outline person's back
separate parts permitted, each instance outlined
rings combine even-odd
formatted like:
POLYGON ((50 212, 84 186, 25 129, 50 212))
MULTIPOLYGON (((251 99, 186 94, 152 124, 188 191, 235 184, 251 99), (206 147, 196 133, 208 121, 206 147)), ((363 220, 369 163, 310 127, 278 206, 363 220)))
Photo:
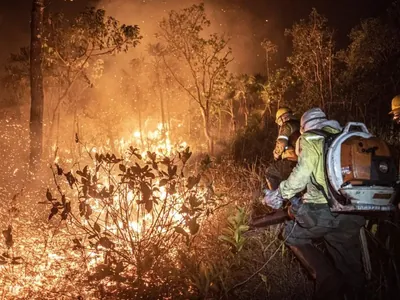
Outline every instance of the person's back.
POLYGON ((275 123, 279 125, 279 131, 276 140, 275 147, 273 151, 273 155, 275 162, 271 164, 266 170, 266 178, 267 184, 270 189, 276 189, 281 181, 287 178, 295 165, 297 161, 297 156, 295 150, 296 141, 300 135, 300 123, 298 119, 294 117, 293 112, 288 108, 281 108, 277 111, 275 123))
MULTIPOLYGON (((327 203, 327 201, 323 191, 321 191, 321 187, 327 192, 327 186, 325 172, 325 163, 323 155, 324 147, 324 137, 320 135, 310 132, 304 132, 299 139, 299 144, 304 154, 302 158, 298 162, 297 167, 293 169, 292 173, 290 174, 291 180, 287 181, 283 184, 283 190, 290 194, 296 194, 303 191, 306 185, 306 191, 303 196, 303 203, 327 203)), ((318 129, 333 134, 340 132, 339 127, 332 127, 328 125, 318 129)))
POLYGON ((274 150, 273 149, 274 159, 276 160, 285 159, 293 161, 297 161, 297 156, 295 152, 295 148, 296 142, 300 134, 300 123, 291 110, 287 108, 280 108, 276 114, 276 118, 275 122, 279 125, 279 130, 274 150))

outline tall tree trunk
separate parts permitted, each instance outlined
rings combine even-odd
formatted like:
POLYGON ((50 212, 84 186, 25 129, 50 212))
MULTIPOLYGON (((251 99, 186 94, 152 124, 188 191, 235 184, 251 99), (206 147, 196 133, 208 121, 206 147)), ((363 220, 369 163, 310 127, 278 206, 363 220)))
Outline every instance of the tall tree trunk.
POLYGON ((210 124, 210 118, 209 113, 206 109, 202 108, 201 107, 201 112, 203 120, 203 127, 204 133, 208 143, 208 151, 210 155, 213 155, 214 153, 214 141, 211 133, 210 124))
POLYGON ((221 140, 222 124, 222 112, 220 108, 218 111, 218 140, 221 140))
POLYGON ((162 123, 162 137, 164 141, 167 150, 168 147, 167 138, 167 130, 165 113, 164 96, 162 89, 161 83, 160 72, 158 66, 157 67, 156 71, 158 90, 159 90, 160 100, 161 117, 162 123))
POLYGON ((243 96, 243 101, 244 113, 244 117, 245 127, 249 126, 248 125, 249 112, 247 103, 247 99, 246 96, 243 96))
POLYGON ((161 114, 162 126, 163 134, 165 134, 166 127, 165 112, 164 101, 164 97, 161 84, 161 80, 158 66, 156 72, 156 73, 158 89, 159 93, 160 101, 160 106, 161 114))
POLYGON ((268 50, 266 50, 266 68, 267 82, 271 81, 270 80, 270 76, 269 65, 269 59, 268 50))
POLYGON ((31 171, 35 171, 39 168, 42 153, 43 135, 43 115, 44 97, 43 86, 42 63, 42 42, 43 24, 44 0, 33 0, 31 15, 31 34, 30 57, 30 75, 31 97, 30 120, 30 159, 29 163, 31 171))
POLYGON ((173 133, 171 127, 171 113, 169 105, 171 102, 171 93, 167 93, 167 101, 165 104, 166 116, 167 118, 166 122, 168 134, 170 141, 173 141, 173 133))
POLYGON ((232 97, 230 100, 230 107, 231 124, 230 128, 231 132, 230 136, 234 136, 236 133, 236 121, 234 105, 234 100, 232 97))
POLYGON ((141 148, 142 152, 145 148, 143 136, 142 119, 142 107, 143 103, 142 102, 142 98, 138 86, 136 86, 135 92, 136 94, 137 106, 139 129, 140 139, 142 150, 141 148))
POLYGON ((192 118, 191 113, 191 104, 192 100, 189 96, 188 101, 188 113, 186 114, 187 118, 188 137, 189 139, 190 140, 192 136, 192 129, 191 122, 192 118))

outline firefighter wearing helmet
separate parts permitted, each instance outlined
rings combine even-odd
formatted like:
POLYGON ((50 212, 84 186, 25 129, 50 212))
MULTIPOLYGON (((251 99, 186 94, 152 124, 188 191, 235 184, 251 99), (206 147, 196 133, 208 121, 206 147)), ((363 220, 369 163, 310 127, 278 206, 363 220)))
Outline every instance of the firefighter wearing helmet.
POLYGON ((364 299, 356 297, 363 291, 364 277, 361 256, 361 245, 359 239, 359 232, 365 221, 364 217, 357 215, 342 214, 332 213, 328 203, 327 192, 326 169, 324 154, 324 137, 309 130, 320 130, 334 134, 340 132, 341 127, 337 121, 328 120, 324 112, 318 108, 313 108, 304 113, 300 122, 300 130, 302 134, 298 141, 298 163, 291 173, 287 180, 282 181, 276 190, 266 191, 263 203, 275 209, 281 208, 283 204, 283 199, 291 199, 297 194, 304 191, 300 205, 292 205, 291 212, 295 219, 287 222, 284 231, 285 242, 315 280, 315 299, 338 299, 345 294, 352 299, 364 299), (334 264, 333 266, 326 256, 312 244, 315 239, 323 239, 334 264))
MULTIPOLYGON (((394 97, 391 102, 391 111, 388 113, 394 116, 392 118, 397 125, 400 125, 400 94, 394 97)), ((400 209, 400 200, 397 204, 398 209, 400 209)), ((399 167, 399 172, 400 170, 400 165, 399 167)))
POLYGON ((299 128, 299 120, 294 116, 292 111, 288 107, 284 107, 277 110, 275 122, 279 127, 278 138, 277 136, 275 147, 273 151, 273 155, 275 162, 270 165, 266 170, 266 176, 267 184, 269 189, 276 189, 281 181, 287 178, 295 165, 297 161, 297 156, 295 150, 296 141, 300 135, 299 128))
POLYGON ((400 95, 396 95, 392 100, 391 105, 391 109, 392 109, 389 114, 392 114, 393 116, 393 121, 397 123, 396 124, 400 125, 400 95))

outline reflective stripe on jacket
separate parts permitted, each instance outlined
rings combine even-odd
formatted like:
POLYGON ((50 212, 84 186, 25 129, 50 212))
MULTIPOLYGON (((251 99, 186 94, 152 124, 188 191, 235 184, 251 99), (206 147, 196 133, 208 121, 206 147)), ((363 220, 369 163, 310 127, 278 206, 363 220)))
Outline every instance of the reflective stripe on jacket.
MULTIPOLYGON (((313 133, 304 132, 299 139, 299 155, 297 164, 288 179, 280 183, 280 191, 284 199, 289 199, 306 189, 306 192, 303 197, 303 201, 307 203, 327 203, 327 200, 324 195, 313 183, 314 182, 323 187, 327 194, 327 185, 325 176, 324 149, 324 137, 313 133)), ((336 133, 340 131, 329 127, 324 127, 323 130, 332 133, 336 133)))

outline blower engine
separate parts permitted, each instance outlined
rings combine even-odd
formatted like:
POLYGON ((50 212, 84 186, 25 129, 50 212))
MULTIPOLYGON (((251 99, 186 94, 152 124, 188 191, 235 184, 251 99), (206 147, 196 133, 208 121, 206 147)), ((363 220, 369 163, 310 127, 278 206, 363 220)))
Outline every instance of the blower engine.
POLYGON ((335 136, 332 142, 326 145, 325 154, 326 172, 331 210, 335 212, 361 212, 390 211, 395 209, 394 202, 396 194, 397 168, 388 146, 383 140, 373 136, 368 130, 365 124, 356 122, 348 122, 342 132, 335 136))

